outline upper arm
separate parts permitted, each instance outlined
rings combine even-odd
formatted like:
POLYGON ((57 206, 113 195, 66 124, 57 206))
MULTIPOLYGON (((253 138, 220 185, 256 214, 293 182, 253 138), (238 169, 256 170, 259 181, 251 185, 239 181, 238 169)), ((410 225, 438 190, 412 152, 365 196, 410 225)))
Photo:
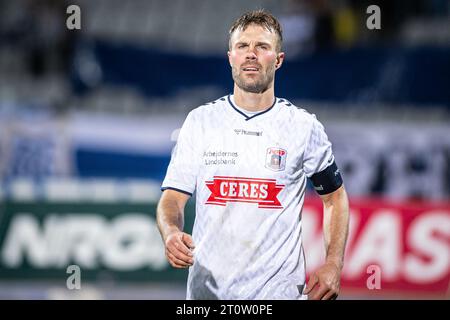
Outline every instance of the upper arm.
POLYGON ((339 188, 334 191, 330 193, 320 195, 325 207, 329 207, 336 204, 340 201, 347 201, 347 196, 344 185, 341 185, 339 188))
POLYGON ((313 116, 310 135, 305 150, 303 167, 306 174, 310 179, 317 193, 322 196, 336 192, 343 184, 342 177, 336 163, 332 150, 332 145, 325 132, 323 125, 313 116))
POLYGON ((322 124, 312 114, 311 118, 311 122, 309 136, 306 141, 306 143, 303 158, 303 169, 308 178, 310 178, 314 175, 322 171, 330 165, 334 161, 334 157, 332 151, 332 145, 328 138, 328 137, 322 124))
POLYGON ((191 111, 187 117, 181 129, 175 146, 172 152, 170 162, 167 169, 166 175, 162 184, 162 190, 167 189, 174 189, 192 196, 195 189, 199 168, 201 163, 199 143, 195 143, 195 137, 199 136, 198 130, 198 125, 191 111))
POLYGON ((175 190, 169 189, 167 189, 163 191, 160 201, 160 204, 164 205, 163 204, 168 202, 171 203, 176 203, 176 204, 180 211, 183 211, 186 204, 190 197, 190 196, 184 193, 175 190))

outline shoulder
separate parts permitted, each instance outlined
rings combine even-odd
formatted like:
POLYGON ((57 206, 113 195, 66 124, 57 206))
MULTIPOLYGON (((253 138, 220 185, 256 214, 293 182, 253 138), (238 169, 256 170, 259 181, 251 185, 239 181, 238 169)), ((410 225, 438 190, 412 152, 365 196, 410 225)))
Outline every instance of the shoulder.
POLYGON ((281 113, 285 116, 289 118, 298 123, 308 125, 312 127, 318 121, 315 114, 312 113, 302 106, 298 106, 294 104, 288 100, 284 98, 277 98, 278 100, 277 102, 280 106, 281 113))
POLYGON ((204 121, 207 119, 211 119, 211 117, 221 117, 221 113, 225 103, 227 103, 227 96, 224 96, 217 99, 203 104, 191 110, 186 118, 192 121, 204 121))

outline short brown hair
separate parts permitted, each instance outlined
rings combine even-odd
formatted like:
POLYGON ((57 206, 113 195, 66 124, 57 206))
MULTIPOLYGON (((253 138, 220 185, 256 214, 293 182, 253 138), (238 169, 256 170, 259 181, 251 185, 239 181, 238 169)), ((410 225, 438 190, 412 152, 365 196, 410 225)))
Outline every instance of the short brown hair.
POLYGON ((267 12, 262 9, 256 10, 247 12, 237 19, 232 25, 229 31, 229 46, 231 50, 231 38, 234 31, 238 30, 244 30, 251 24, 255 24, 260 26, 266 29, 271 32, 275 32, 278 37, 277 46, 276 48, 278 52, 281 51, 282 40, 282 29, 280 24, 276 18, 271 14, 267 12))

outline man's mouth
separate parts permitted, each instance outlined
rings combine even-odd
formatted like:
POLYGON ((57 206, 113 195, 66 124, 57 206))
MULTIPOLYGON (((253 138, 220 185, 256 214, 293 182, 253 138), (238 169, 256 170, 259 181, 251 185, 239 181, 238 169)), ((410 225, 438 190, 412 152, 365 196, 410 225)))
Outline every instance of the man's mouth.
POLYGON ((246 67, 242 68, 243 71, 250 72, 258 72, 259 70, 259 68, 257 67, 246 67))

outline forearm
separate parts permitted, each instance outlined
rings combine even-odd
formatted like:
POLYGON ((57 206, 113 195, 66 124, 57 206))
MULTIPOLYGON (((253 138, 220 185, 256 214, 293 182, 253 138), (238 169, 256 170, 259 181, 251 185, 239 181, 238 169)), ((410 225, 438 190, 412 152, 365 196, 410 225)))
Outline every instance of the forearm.
POLYGON ((349 218, 349 207, 347 195, 343 186, 336 191, 325 200, 324 201, 324 222, 323 229, 325 241, 326 257, 326 262, 334 263, 339 269, 342 269, 346 243, 348 234, 349 218))
POLYGON ((169 234, 175 231, 182 231, 184 224, 184 211, 175 200, 166 198, 163 197, 159 203, 157 209, 157 222, 158 228, 163 239, 165 241, 169 234))

